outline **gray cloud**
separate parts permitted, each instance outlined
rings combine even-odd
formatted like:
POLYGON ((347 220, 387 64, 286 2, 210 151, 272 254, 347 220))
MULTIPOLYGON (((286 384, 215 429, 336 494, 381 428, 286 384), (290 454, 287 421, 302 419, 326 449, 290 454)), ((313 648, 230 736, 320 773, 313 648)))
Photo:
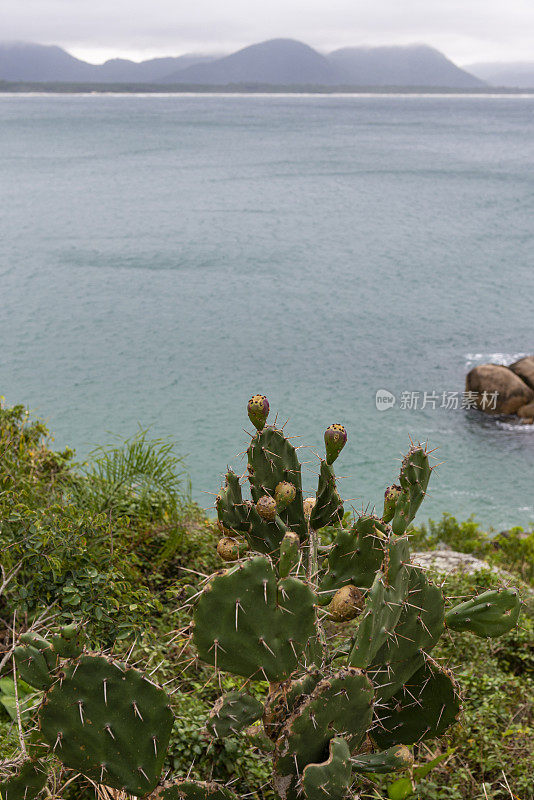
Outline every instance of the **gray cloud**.
POLYGON ((365 0, 271 0, 269 4, 255 0, 196 0, 189 2, 169 0, 25 0, 2 0, 1 38, 60 44, 76 54, 97 59, 119 54, 142 57, 149 55, 229 51, 253 42, 277 36, 288 36, 301 39, 322 50, 353 44, 377 44, 425 42, 441 49, 456 61, 533 59, 532 34, 534 30, 534 4, 529 0, 374 0, 373 4, 365 0))

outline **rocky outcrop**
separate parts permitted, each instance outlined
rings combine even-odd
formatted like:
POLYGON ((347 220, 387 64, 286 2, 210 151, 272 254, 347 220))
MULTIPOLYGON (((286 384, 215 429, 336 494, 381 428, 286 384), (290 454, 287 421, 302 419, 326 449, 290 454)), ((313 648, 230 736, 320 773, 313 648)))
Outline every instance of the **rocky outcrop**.
POLYGON ((519 377, 534 391, 534 356, 527 356, 510 365, 509 369, 519 377))
MULTIPOLYGON (((473 393, 473 397, 479 409, 487 413, 505 415, 517 415, 525 419, 534 418, 534 389, 522 378, 520 374, 511 368, 494 364, 484 364, 473 368, 466 376, 466 391, 473 393)), ((515 363, 515 367, 526 361, 530 361, 534 376, 534 356, 515 363)), ((528 367, 523 367, 525 374, 528 367)))

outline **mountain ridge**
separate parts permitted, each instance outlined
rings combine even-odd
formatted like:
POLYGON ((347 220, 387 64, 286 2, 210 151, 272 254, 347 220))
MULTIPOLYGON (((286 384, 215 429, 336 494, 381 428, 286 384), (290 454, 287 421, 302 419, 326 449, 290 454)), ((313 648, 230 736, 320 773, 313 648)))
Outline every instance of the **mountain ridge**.
POLYGON ((429 87, 462 89, 487 87, 485 81, 458 67, 442 53, 426 45, 343 48, 324 55, 305 43, 293 39, 279 38, 253 44, 225 56, 214 56, 190 54, 157 58, 136 62, 125 59, 111 59, 102 64, 91 64, 73 56, 61 47, 20 42, 0 43, 0 80, 15 82, 19 81, 79 83, 123 83, 169 85, 209 85, 220 86, 240 84, 274 86, 354 86, 429 87))

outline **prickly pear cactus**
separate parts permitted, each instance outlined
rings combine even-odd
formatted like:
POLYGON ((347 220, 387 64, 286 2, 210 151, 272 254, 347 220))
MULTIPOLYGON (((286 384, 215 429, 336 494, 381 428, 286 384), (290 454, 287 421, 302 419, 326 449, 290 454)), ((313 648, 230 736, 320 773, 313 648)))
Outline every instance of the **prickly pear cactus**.
MULTIPOLYGON (((169 741, 173 718, 166 693, 137 670, 102 655, 84 652, 80 632, 70 626, 52 637, 50 642, 40 637, 25 635, 14 653, 19 672, 32 685, 45 691, 37 716, 38 730, 35 736, 34 749, 44 756, 50 752, 67 768, 83 775, 95 783, 143 797, 158 786, 169 741)), ((16 790, 25 780, 24 789, 36 797, 46 782, 41 762, 31 761, 2 790, 3 794, 17 800, 16 790)))
MULTIPOLYGON (((359 788, 361 775, 409 769, 413 760, 410 745, 442 735, 460 715, 460 690, 452 674, 431 655, 443 632, 467 631, 481 637, 500 636, 516 625, 521 605, 514 588, 486 592, 446 610, 442 593, 410 559, 408 528, 425 496, 432 470, 426 448, 413 444, 403 460, 398 481, 386 490, 382 516, 366 512, 345 525, 344 507, 337 488, 334 465, 348 439, 345 428, 337 423, 326 428, 316 496, 303 498, 300 462, 294 445, 276 425, 268 425, 269 403, 264 395, 255 395, 247 406, 254 429, 247 453, 250 500, 244 497, 239 476, 230 470, 215 502, 222 536, 217 549, 222 567, 190 601, 194 609, 190 635, 199 659, 212 666, 217 676, 222 670, 244 678, 241 688, 224 695, 214 704, 205 731, 217 741, 229 735, 258 735, 261 719, 263 742, 272 755, 272 788, 279 800, 342 800, 359 788), (320 544, 320 529, 328 526, 328 545, 320 544), (267 685, 268 693, 264 703, 256 698, 267 685)), ((0 783, 1 800, 28 800, 39 796, 47 780, 47 757, 99 784, 152 800, 238 800, 229 786, 179 776, 160 782, 173 719, 166 693, 135 669, 85 650, 80 631, 71 625, 48 639, 26 633, 14 653, 19 676, 44 693, 37 717, 38 729, 30 757, 0 783)))
MULTIPOLYGON (((425 447, 413 444, 403 460, 397 482, 386 490, 382 516, 364 513, 347 526, 343 525, 344 509, 336 484, 334 465, 348 439, 343 425, 330 425, 325 432, 325 455, 320 461, 316 496, 303 499, 301 469, 296 450, 281 428, 268 424, 269 404, 264 395, 255 395, 248 404, 249 417, 255 427, 247 452, 250 499, 245 499, 240 479, 230 470, 215 503, 223 538, 219 551, 224 561, 230 537, 233 563, 210 580, 195 602, 192 636, 199 658, 219 670, 242 676, 248 681, 269 681, 269 692, 262 711, 257 700, 241 690, 222 697, 214 707, 206 728, 216 737, 250 731, 249 724, 262 716, 264 733, 272 741, 273 787, 280 800, 341 800, 358 786, 361 773, 383 773, 409 769, 413 760, 409 745, 441 735, 460 715, 460 690, 452 674, 432 657, 431 652, 444 631, 469 631, 479 636, 501 635, 516 625, 520 604, 516 589, 487 592, 446 612, 443 595, 419 567, 412 565, 407 531, 425 496, 432 471, 425 447), (320 547, 318 530, 329 525, 330 545, 320 547)), ((164 797, 208 797, 207 785, 186 788, 183 783, 164 797)))

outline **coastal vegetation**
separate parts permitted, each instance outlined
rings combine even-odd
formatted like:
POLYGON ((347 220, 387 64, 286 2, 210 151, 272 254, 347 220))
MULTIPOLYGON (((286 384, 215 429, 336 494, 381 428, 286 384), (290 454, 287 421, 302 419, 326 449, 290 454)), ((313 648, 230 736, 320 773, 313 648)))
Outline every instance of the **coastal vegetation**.
MULTIPOLYGON (((414 528, 411 519, 424 495, 418 475, 430 476, 427 456, 420 447, 410 452, 401 472, 400 491, 390 486, 384 517, 361 516, 354 527, 338 496, 332 467, 344 435, 339 425, 329 432, 315 507, 281 483, 299 487, 293 447, 261 420, 265 407, 260 398, 250 412, 258 430, 253 441, 270 436, 269 452, 281 446, 288 480, 275 480, 260 448, 249 455, 255 513, 237 497, 238 485, 231 474, 216 503, 223 531, 191 500, 184 464, 167 441, 153 440, 143 430, 126 442, 97 450, 81 465, 72 450, 54 451, 45 426, 20 406, 0 409, 0 539, 2 576, 0 590, 0 782, 12 780, 27 763, 20 754, 40 755, 49 777, 44 796, 62 798, 126 798, 119 786, 135 789, 129 766, 121 766, 123 783, 100 779, 85 764, 76 769, 52 741, 44 756, 33 739, 37 718, 46 734, 42 708, 61 708, 61 683, 91 682, 96 664, 112 685, 117 676, 109 659, 138 666, 151 681, 138 690, 159 721, 169 746, 155 751, 150 779, 159 780, 158 768, 175 779, 189 778, 186 797, 201 796, 194 781, 218 781, 220 797, 272 798, 272 743, 257 724, 243 736, 228 710, 229 702, 238 702, 239 719, 247 729, 262 712, 269 731, 294 736, 286 713, 277 706, 281 685, 297 668, 327 695, 336 680, 358 706, 374 689, 356 671, 363 665, 369 674, 384 672, 373 629, 372 657, 356 625, 363 604, 373 597, 376 571, 387 570, 389 587, 401 592, 391 572, 398 548, 407 548, 406 525, 412 551, 446 546, 484 558, 489 568, 473 575, 440 575, 409 569, 424 617, 433 648, 431 661, 410 649, 396 620, 385 625, 398 633, 384 645, 389 666, 414 658, 412 674, 426 668, 447 694, 434 717, 421 685, 417 716, 426 718, 422 733, 409 737, 410 750, 380 727, 371 731, 381 741, 382 761, 364 745, 371 722, 350 735, 359 740, 351 767, 361 798, 425 797, 430 800, 529 797, 534 776, 531 759, 534 728, 531 703, 534 685, 532 599, 534 534, 517 528, 496 534, 482 531, 473 519, 460 524, 451 516, 414 528), (290 619, 272 621, 296 647, 313 617, 303 573, 318 590, 321 649, 330 651, 328 671, 314 677, 305 671, 306 652, 319 643, 303 643, 297 656, 267 635, 260 649, 244 635, 238 651, 233 641, 241 624, 233 579, 243 592, 271 591, 268 555, 272 556, 290 606, 293 592, 300 593, 292 611, 298 623, 289 637, 290 619), (333 553, 356 536, 372 558, 339 585, 339 572, 355 557, 350 546, 339 571, 333 553), (488 592, 491 614, 480 608, 479 632, 502 633, 495 640, 473 636, 473 615, 450 612, 469 598, 488 592), (498 590, 516 584, 525 605, 518 626, 507 622, 517 608, 512 589, 498 590), (32 646, 45 660, 45 669, 37 677, 27 656, 32 646), (152 682, 164 687, 175 721, 161 703, 152 682), (206 585, 206 578, 225 565, 220 554, 230 560, 229 571, 206 585), (234 623, 224 630, 224 606, 231 601, 234 623), (366 597, 345 590, 354 583, 367 588, 366 597), (448 602, 442 608, 433 581, 442 588, 448 602), (256 514, 252 531, 241 513, 256 514), (447 635, 441 636, 443 612, 448 620, 447 635), (457 681, 462 690, 463 710, 459 712, 457 681), (192 613, 196 624, 193 641, 189 638, 192 613), (499 605, 503 596, 510 605, 501 612, 499 605)), ((339 708, 330 721, 336 734, 329 750, 339 788, 332 788, 330 773, 307 771, 304 789, 309 798, 328 776, 328 797, 340 793, 347 778, 346 724, 339 722, 339 708)), ((393 697, 414 689, 400 669, 393 697)), ((375 681, 383 695, 378 704, 391 702, 385 680, 375 681)), ((291 777, 288 798, 301 777, 283 762, 291 777)), ((83 709, 77 708, 72 724, 83 723, 83 709)), ((308 742, 316 749, 319 734, 308 732, 308 742)), ((145 721, 134 714, 142 739, 145 721)), ((144 778, 133 769, 141 793, 144 778)), ((329 733, 318 748, 328 750, 329 733)))

